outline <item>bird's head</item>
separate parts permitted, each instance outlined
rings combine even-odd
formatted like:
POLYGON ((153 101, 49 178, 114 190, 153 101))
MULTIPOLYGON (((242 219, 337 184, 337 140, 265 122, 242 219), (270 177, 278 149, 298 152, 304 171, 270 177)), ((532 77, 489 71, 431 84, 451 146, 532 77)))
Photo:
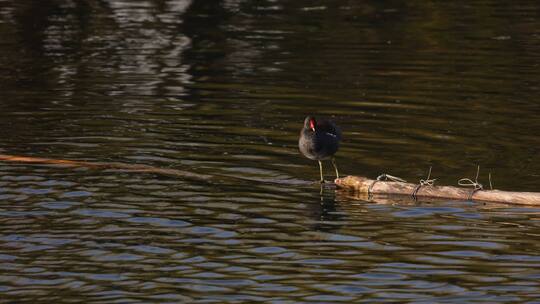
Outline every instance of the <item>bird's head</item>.
POLYGON ((309 116, 307 116, 304 122, 304 127, 305 129, 309 129, 314 132, 317 124, 315 117, 309 116))

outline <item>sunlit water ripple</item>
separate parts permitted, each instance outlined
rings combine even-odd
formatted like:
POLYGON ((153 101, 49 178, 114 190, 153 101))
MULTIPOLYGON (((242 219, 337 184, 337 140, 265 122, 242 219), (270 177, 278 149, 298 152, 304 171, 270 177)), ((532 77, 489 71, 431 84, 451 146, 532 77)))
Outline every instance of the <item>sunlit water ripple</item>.
POLYGON ((489 1, 480 3, 394 3, 337 1, 333 3, 213 1, 44 1, 41 6, 0 0, 1 70, 0 153, 99 162, 118 162, 181 170, 195 175, 177 176, 130 172, 114 169, 0 162, 0 302, 93 302, 106 303, 250 302, 297 303, 375 302, 456 303, 533 302, 540 298, 540 208, 468 202, 415 202, 406 198, 367 201, 326 185, 320 188, 316 163, 298 156, 297 137, 304 116, 309 113, 331 116, 342 126, 345 137, 337 159, 342 173, 372 176, 387 172, 413 181, 424 177, 430 164, 439 184, 455 184, 460 177, 472 177, 479 163, 483 183, 491 171, 496 188, 538 192, 538 90, 538 4, 516 6, 489 1))

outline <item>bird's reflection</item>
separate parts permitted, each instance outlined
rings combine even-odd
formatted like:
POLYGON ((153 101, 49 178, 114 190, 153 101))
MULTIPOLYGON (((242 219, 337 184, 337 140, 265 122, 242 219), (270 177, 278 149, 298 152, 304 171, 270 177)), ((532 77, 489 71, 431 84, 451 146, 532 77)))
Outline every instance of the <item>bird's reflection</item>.
POLYGON ((343 215, 338 212, 339 211, 336 207, 336 190, 334 184, 320 184, 320 190, 317 204, 312 204, 311 216, 315 221, 313 227, 314 230, 322 231, 327 232, 333 231, 341 228, 343 215))

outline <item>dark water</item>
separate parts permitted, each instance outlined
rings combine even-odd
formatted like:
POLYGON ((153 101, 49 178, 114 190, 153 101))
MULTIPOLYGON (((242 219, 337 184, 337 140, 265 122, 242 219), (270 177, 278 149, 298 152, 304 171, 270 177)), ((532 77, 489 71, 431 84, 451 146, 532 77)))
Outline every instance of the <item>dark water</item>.
POLYGON ((0 163, 0 302, 37 301, 52 302, 269 302, 280 303, 305 302, 521 302, 536 303, 540 296, 540 208, 460 202, 401 202, 376 203, 350 198, 327 186, 320 196, 316 164, 297 155, 297 136, 304 117, 310 113, 333 117, 343 128, 345 139, 337 160, 343 173, 373 176, 385 172, 411 180, 423 178, 430 165, 440 184, 455 184, 460 177, 472 177, 479 164, 484 185, 491 171, 495 188, 540 192, 539 136, 540 130, 540 4, 532 2, 471 1, 205 1, 162 0, 0 1, 0 153, 79 160, 139 164, 183 170, 207 176, 209 180, 46 165, 0 163))

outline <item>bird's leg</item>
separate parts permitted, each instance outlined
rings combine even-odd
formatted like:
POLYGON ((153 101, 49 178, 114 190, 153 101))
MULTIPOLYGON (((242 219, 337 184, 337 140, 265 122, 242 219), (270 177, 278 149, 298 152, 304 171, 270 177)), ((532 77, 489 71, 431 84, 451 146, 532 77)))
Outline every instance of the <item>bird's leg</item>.
POLYGON ((335 158, 333 156, 331 160, 335 170, 336 176, 336 178, 339 178, 339 173, 335 162, 335 158))
POLYGON ((323 172, 322 166, 322 162, 319 160, 318 160, 320 171, 320 183, 324 183, 323 172))

